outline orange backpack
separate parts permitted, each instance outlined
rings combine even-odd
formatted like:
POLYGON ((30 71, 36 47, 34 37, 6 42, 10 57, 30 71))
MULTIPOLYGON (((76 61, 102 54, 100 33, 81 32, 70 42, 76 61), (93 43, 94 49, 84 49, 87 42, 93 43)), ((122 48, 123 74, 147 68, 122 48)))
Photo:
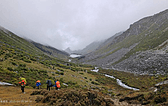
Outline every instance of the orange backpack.
POLYGON ((58 81, 56 81, 56 85, 59 89, 60 87, 60 82, 58 81))

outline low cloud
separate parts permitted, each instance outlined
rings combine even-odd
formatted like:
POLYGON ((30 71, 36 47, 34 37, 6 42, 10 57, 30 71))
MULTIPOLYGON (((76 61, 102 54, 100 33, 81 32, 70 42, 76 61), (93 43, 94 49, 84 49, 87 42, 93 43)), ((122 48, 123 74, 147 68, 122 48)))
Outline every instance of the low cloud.
POLYGON ((83 48, 93 41, 105 39, 114 35, 116 33, 128 29, 130 24, 131 24, 138 20, 147 16, 153 15, 164 10, 168 8, 168 1, 166 0, 106 0, 1 0, 0 9, 0 26, 4 27, 18 35, 22 37, 25 37, 37 42, 44 44, 46 44, 59 49, 65 49, 69 47, 74 50, 83 48))

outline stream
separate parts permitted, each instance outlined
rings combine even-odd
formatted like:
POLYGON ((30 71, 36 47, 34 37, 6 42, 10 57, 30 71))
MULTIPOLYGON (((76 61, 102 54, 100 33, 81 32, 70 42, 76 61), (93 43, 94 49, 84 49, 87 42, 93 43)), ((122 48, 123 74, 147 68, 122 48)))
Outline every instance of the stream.
MULTIPOLYGON (((107 77, 114 79, 116 79, 118 85, 119 85, 124 88, 131 89, 135 91, 139 90, 139 89, 131 87, 123 83, 122 82, 120 79, 117 79, 113 76, 106 74, 102 74, 105 75, 107 77)), ((98 67, 95 67, 95 69, 90 71, 97 72, 99 71, 98 67)))
MULTIPOLYGON (((123 83, 122 82, 120 79, 117 79, 113 76, 106 74, 102 74, 105 75, 107 77, 114 79, 116 79, 118 85, 122 86, 124 88, 131 89, 137 91, 135 90, 139 90, 139 89, 131 87, 123 83)), ((9 83, 4 82, 0 82, 0 85, 14 85, 9 83)), ((94 67, 96 68, 93 70, 91 70, 91 71, 99 73, 98 71, 99 71, 98 67, 94 67)), ((101 74, 101 73, 100 72, 100 74, 101 74)))

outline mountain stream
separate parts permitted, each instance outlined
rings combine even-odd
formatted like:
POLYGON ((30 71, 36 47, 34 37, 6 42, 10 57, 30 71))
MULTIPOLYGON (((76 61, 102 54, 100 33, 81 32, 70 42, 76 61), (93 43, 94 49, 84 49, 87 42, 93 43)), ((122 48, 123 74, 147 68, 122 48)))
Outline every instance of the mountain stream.
MULTIPOLYGON (((135 90, 133 91, 139 90, 139 89, 131 87, 123 83, 122 82, 120 79, 117 79, 113 76, 106 74, 102 74, 105 75, 107 77, 114 79, 116 79, 118 86, 119 85, 123 87, 124 88, 130 89, 135 90)), ((93 70, 90 71, 97 72, 99 71, 98 67, 94 67, 96 68, 93 70)))

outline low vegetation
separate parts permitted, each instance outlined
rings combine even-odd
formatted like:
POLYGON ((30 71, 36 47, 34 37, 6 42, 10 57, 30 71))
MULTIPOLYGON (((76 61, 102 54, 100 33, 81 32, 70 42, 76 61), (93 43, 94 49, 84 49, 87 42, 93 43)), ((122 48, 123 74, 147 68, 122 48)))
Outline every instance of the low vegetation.
POLYGON ((38 96, 36 100, 37 102, 48 103, 50 105, 54 105, 61 106, 65 105, 66 106, 73 106, 77 105, 82 106, 89 106, 91 105, 96 106, 100 106, 104 105, 106 106, 110 106, 114 105, 114 103, 110 97, 106 95, 104 95, 101 93, 99 93, 95 91, 89 90, 73 89, 62 89, 64 90, 54 91, 49 92, 45 90, 38 91, 34 91, 31 95, 44 95, 42 96, 38 96))
POLYGON ((31 94, 34 95, 38 95, 35 102, 46 103, 52 105, 58 104, 61 105, 68 105, 66 104, 75 105, 113 105, 116 103, 111 99, 117 99, 121 102, 123 101, 132 104, 141 104, 143 105, 148 104, 152 104, 163 105, 167 104, 168 93, 167 90, 167 85, 163 85, 158 87, 158 92, 153 92, 152 88, 158 83, 162 81, 167 80, 167 75, 159 75, 153 76, 141 75, 137 75, 129 73, 112 70, 108 70, 100 69, 98 73, 90 71, 90 70, 94 69, 94 66, 81 64, 77 64, 64 61, 45 53, 38 49, 34 46, 29 44, 26 40, 16 37, 13 33, 9 33, 10 37, 6 32, 0 30, 0 74, 0 81, 5 82, 11 83, 17 86, 19 86, 18 82, 20 77, 23 77, 27 79, 26 89, 31 89, 35 88, 35 84, 37 80, 40 80, 42 84, 40 88, 43 90, 37 90, 31 94), (53 90, 51 92, 44 90, 46 87, 46 80, 50 79, 54 85, 54 80, 59 80, 61 84, 61 90, 57 91, 53 90), (120 86, 116 83, 116 79, 108 78, 102 74, 106 74, 114 76, 114 77, 122 80, 126 84, 133 87, 141 89, 139 91, 134 91, 126 89, 120 86))
POLYGON ((142 90, 145 89, 147 90, 149 88, 155 86, 155 84, 156 84, 163 81, 168 79, 167 75, 152 75, 154 76, 148 75, 139 75, 131 73, 124 72, 113 70, 104 70, 102 69, 98 72, 105 74, 111 75, 115 77, 116 78, 121 79, 123 83, 132 87, 138 88, 142 90))

